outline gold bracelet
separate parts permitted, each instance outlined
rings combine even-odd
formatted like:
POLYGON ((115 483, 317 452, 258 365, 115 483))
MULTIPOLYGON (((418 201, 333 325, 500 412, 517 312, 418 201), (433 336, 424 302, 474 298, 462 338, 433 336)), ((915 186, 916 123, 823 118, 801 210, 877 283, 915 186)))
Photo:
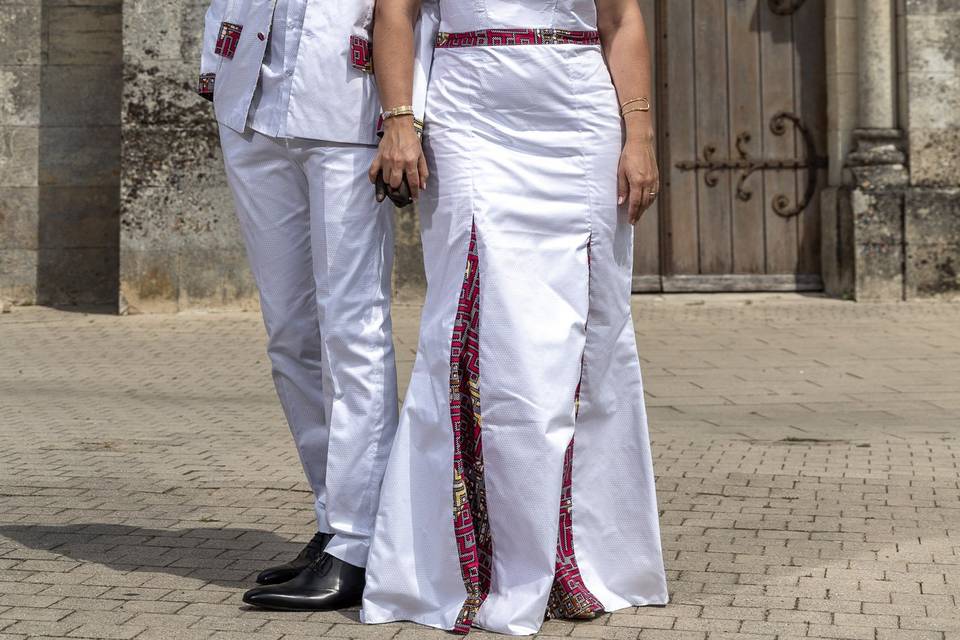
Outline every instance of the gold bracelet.
POLYGON ((415 115, 414 107, 409 105, 400 106, 382 113, 382 119, 385 121, 392 118, 402 116, 415 115))
POLYGON ((620 108, 622 114, 624 114, 635 111, 650 111, 651 107, 649 99, 645 97, 641 97, 635 99, 629 100, 623 103, 620 108), (642 103, 642 105, 629 111, 625 111, 626 107, 636 103, 642 103))
POLYGON ((636 107, 621 112, 622 118, 631 113, 638 112, 648 112, 650 111, 649 107, 645 108, 643 107, 636 107))

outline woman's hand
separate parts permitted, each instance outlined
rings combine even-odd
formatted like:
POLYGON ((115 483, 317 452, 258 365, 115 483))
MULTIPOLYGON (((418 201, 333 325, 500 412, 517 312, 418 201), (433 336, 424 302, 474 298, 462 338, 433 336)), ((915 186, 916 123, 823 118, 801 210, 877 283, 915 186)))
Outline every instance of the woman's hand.
MULTIPOLYGON (((406 176, 413 200, 418 199, 420 190, 425 188, 429 173, 419 137, 416 132, 412 116, 399 116, 387 119, 384 123, 384 134, 379 146, 378 153, 371 166, 369 173, 369 180, 375 184, 378 174, 382 171, 385 182, 393 189, 399 188, 406 176)), ((387 195, 378 193, 377 198, 380 203, 387 195)))
POLYGON ((630 222, 635 225, 656 198, 660 188, 656 158, 653 114, 650 109, 652 105, 651 61, 644 18, 637 0, 595 0, 598 11, 598 26, 605 58, 612 77, 623 117, 626 140, 622 153, 618 173, 619 205, 627 202, 630 222))
POLYGON ((651 134, 630 137, 629 133, 622 152, 618 173, 618 206, 627 203, 630 223, 635 225, 644 213, 656 199, 660 189, 660 179, 655 150, 654 138, 651 134))

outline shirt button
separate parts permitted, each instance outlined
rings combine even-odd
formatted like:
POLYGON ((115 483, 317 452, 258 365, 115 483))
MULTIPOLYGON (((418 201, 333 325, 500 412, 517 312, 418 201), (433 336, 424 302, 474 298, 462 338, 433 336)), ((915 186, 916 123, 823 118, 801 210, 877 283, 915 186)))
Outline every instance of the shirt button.
POLYGON ((264 41, 266 37, 264 33, 261 32, 257 34, 258 39, 262 41, 264 41))

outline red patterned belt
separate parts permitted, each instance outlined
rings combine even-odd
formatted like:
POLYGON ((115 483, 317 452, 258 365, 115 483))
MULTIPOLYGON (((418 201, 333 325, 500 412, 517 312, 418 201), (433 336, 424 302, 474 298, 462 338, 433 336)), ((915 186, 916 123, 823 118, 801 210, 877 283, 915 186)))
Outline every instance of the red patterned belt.
POLYGON ((535 28, 531 29, 490 29, 468 32, 454 33, 440 32, 437 37, 436 48, 451 48, 497 46, 574 44, 581 45, 595 45, 600 44, 600 34, 596 31, 575 31, 547 28, 535 28))

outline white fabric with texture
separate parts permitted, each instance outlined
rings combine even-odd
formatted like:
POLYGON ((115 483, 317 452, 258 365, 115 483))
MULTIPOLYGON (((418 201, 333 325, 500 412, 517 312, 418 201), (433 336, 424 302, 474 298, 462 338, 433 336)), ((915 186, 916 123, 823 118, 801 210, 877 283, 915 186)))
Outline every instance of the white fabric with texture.
MULTIPOLYGON (((290 74, 286 89, 285 137, 375 145, 380 106, 373 74, 355 68, 352 63, 350 37, 355 36, 370 40, 375 0, 358 0, 327 2, 308 2, 304 0, 289 0, 287 26, 294 15, 292 29, 287 29, 286 63, 290 74)), ((215 74, 214 106, 218 122, 240 133, 245 130, 260 77, 270 37, 276 0, 213 0, 206 13, 201 66, 201 73, 215 74), (215 54, 217 37, 222 22, 240 25, 242 29, 234 57, 228 58, 215 54)))
MULTIPOLYGON (((362 620, 369 623, 410 620, 441 629, 452 629, 466 597, 453 521, 453 429, 451 419, 451 341, 473 224, 477 231, 480 283, 480 399, 487 502, 493 541, 493 586, 475 621, 478 627, 509 634, 532 634, 541 627, 554 577, 564 454, 576 431, 573 477, 573 526, 576 555, 584 583, 608 612, 632 605, 662 605, 668 600, 642 383, 630 305, 633 235, 625 210, 617 207, 617 171, 622 135, 617 97, 599 45, 561 45, 439 49, 435 52, 427 96, 425 147, 432 174, 420 208, 428 287, 416 363, 387 469, 368 568, 362 620), (576 387, 582 379, 579 416, 575 407, 576 387)), ((441 31, 530 27, 595 31, 597 19, 594 0, 440 0, 441 31)))
POLYGON ((375 147, 291 139, 275 139, 249 130, 242 134, 221 126, 221 140, 227 172, 254 277, 258 285, 275 385, 313 494, 320 531, 336 534, 326 551, 351 564, 365 566, 386 461, 396 431, 398 396, 390 313, 390 279, 393 255, 393 209, 376 203, 366 172, 375 153, 375 147))

